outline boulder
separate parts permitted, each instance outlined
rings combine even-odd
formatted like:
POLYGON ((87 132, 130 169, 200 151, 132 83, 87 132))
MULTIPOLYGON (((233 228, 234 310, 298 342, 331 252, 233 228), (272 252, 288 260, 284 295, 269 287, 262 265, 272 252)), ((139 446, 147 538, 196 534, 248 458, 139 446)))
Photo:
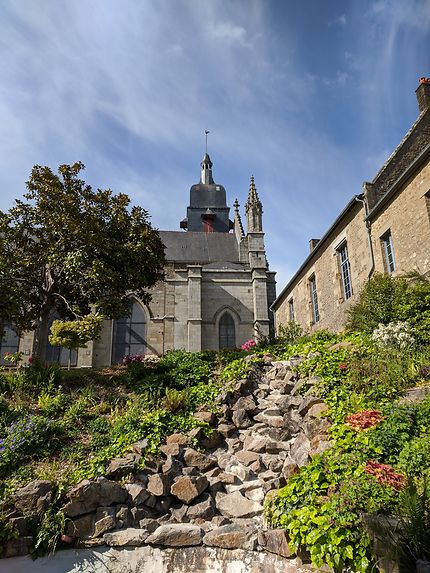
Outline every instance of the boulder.
POLYGON ((255 400, 250 396, 241 396, 232 407, 233 411, 236 411, 242 409, 251 414, 252 416, 258 409, 255 400))
POLYGON ((195 504, 189 506, 187 513, 187 518, 194 519, 201 518, 205 520, 209 520, 213 518, 215 514, 215 506, 213 497, 206 493, 201 496, 203 497, 197 499, 195 504))
POLYGON ((107 480, 106 478, 100 477, 94 481, 86 480, 82 481, 69 491, 67 495, 69 502, 64 505, 62 509, 66 516, 73 517, 91 512, 100 506, 108 506, 117 503, 121 503, 125 502, 128 496, 128 492, 122 488, 120 484, 114 481, 107 480))
POLYGON ((73 537, 82 538, 89 538, 94 535, 95 521, 95 516, 92 512, 91 514, 84 515, 72 520, 66 520, 65 533, 73 537))
POLYGON ((229 438, 234 437, 237 433, 237 427, 232 424, 220 424, 217 429, 220 434, 225 438, 229 438))
POLYGON ((258 503, 245 498, 239 491, 217 497, 216 506, 219 512, 226 517, 235 518, 253 517, 259 515, 263 512, 263 507, 258 503))
POLYGON ((104 534, 103 539, 106 545, 114 547, 135 546, 140 546, 144 545, 146 540, 149 536, 149 532, 144 529, 128 528, 123 530, 107 533, 104 534))
POLYGON ((131 453, 125 456, 112 459, 108 465, 106 471, 106 475, 115 479, 119 479, 123 477, 132 473, 136 467, 136 463, 140 460, 140 455, 131 453))
POLYGON ((238 461, 247 466, 249 466, 254 462, 260 459, 260 454, 251 451, 245 450, 243 450, 236 453, 235 456, 238 461))
POLYGON ((215 547, 219 547, 225 549, 241 549, 253 551, 256 547, 257 537, 257 525, 250 525, 247 527, 242 524, 237 524, 233 523, 218 527, 207 533, 203 538, 203 543, 208 546, 215 547))
POLYGON ((186 434, 179 433, 175 433, 170 435, 166 438, 166 444, 177 444, 181 446, 183 446, 188 445, 191 441, 190 437, 185 435, 186 434))
POLYGON ((258 542, 264 550, 281 556, 285 558, 289 558, 293 555, 289 548, 288 543, 289 539, 286 530, 282 529, 272 529, 274 530, 258 531, 258 542))
POLYGON ((172 495, 176 497, 183 502, 189 504, 195 499, 208 487, 209 483, 208 479, 204 476, 181 476, 175 480, 170 490, 172 495))
POLYGON ((187 448, 184 453, 184 461, 186 465, 191 467, 195 467, 204 472, 210 469, 216 465, 216 460, 207 456, 206 455, 191 448, 187 448))
POLYGON ((266 437, 255 434, 250 436, 245 439, 243 445, 243 449, 259 453, 264 452, 268 441, 266 437))
POLYGON ((147 490, 149 493, 157 497, 165 496, 169 493, 173 480, 172 476, 165 474, 158 474, 158 473, 150 476, 148 481, 147 490))
POLYGON ((33 536, 25 536, 17 539, 13 539, 6 541, 3 550, 2 557, 7 558, 12 557, 16 557, 26 555, 30 552, 30 549, 33 544, 33 536))
POLYGON ((290 457, 293 461, 296 464, 300 467, 306 465, 309 460, 310 456, 310 442, 308 438, 305 433, 300 433, 295 440, 291 446, 289 454, 290 457))
POLYGON ((232 417, 232 421, 234 425, 238 428, 247 428, 251 426, 252 422, 249 417, 245 409, 238 409, 233 412, 232 417))
POLYGON ((195 412, 193 415, 194 418, 202 422, 212 425, 214 424, 216 419, 214 413, 209 411, 202 410, 202 411, 195 412))
POLYGON ((203 531, 199 526, 190 524, 164 524, 159 527, 146 539, 146 543, 171 547, 192 546, 200 545, 202 543, 203 531))
POLYGON ((141 483, 133 483, 129 484, 125 484, 125 488, 127 491, 134 505, 139 505, 143 503, 148 499, 150 495, 146 487, 141 483))
POLYGON ((104 533, 116 527, 116 508, 112 507, 99 507, 96 512, 95 519, 93 536, 98 537, 104 533))
POLYGON ((15 507, 24 514, 34 513, 41 514, 47 509, 53 498, 53 489, 51 483, 46 480, 36 480, 31 482, 27 485, 17 490, 14 495, 14 499, 15 507))

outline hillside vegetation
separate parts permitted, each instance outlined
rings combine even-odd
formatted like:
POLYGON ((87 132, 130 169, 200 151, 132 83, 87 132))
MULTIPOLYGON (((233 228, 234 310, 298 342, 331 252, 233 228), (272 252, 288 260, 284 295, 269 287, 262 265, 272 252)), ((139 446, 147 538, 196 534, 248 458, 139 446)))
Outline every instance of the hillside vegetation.
MULTIPOLYGON (((164 436, 201 425, 210 435, 211 427, 193 415, 203 404, 217 414, 221 406, 216 399, 229 385, 246 377, 251 362, 285 360, 298 355, 297 376, 316 378, 312 391, 324 399, 329 409, 324 414, 331 424, 329 432, 332 446, 290 477, 285 487, 266 498, 266 519, 271 525, 287 529, 291 546, 296 552, 309 555, 315 565, 329 564, 336 572, 345 569, 364 573, 377 566, 378 556, 373 555, 368 516, 397 516, 402 524, 394 545, 401 549, 396 558, 403 560, 405 571, 414 571, 416 559, 430 559, 430 415, 430 336, 430 285, 424 280, 414 282, 377 276, 366 288, 359 303, 352 311, 348 333, 336 334, 321 331, 311 336, 304 335, 295 323, 285 326, 276 340, 266 340, 233 352, 168 353, 160 359, 144 360, 140 357, 126 357, 123 365, 100 371, 65 371, 56 366, 44 366, 36 361, 28 366, 20 366, 20 355, 10 357, 18 366, 0 372, 0 492, 3 508, 0 517, 0 543, 16 534, 8 525, 9 500, 16 489, 36 478, 50 480, 57 485, 58 497, 68 487, 83 479, 104 475, 109 461, 116 456, 124 455, 137 440, 147 439, 145 455, 156 452, 164 436), (385 310, 372 325, 367 317, 374 316, 384 303, 385 310)), ((64 524, 56 513, 54 521, 40 520, 36 545, 40 549, 47 548, 61 535, 64 524)))

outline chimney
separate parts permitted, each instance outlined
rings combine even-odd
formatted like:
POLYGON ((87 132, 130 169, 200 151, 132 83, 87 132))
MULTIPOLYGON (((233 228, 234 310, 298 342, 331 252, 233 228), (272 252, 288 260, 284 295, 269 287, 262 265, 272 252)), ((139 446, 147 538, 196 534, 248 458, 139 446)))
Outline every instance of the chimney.
POLYGON ((418 100, 419 112, 421 113, 429 108, 430 108, 430 78, 421 77, 419 81, 419 85, 416 91, 417 99, 418 100))
POLYGON ((315 248, 319 242, 321 240, 319 239, 311 239, 309 240, 309 244, 310 252, 312 253, 315 248))

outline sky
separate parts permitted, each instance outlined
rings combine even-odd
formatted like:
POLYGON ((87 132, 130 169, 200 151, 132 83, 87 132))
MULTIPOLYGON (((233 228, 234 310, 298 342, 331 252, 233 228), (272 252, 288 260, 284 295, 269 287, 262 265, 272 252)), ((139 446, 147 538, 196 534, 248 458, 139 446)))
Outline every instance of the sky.
POLYGON ((361 192, 362 183, 372 179, 418 116, 415 92, 420 76, 430 76, 430 0, 147 0, 0 0, 0 210, 7 211, 23 193, 33 165, 48 165, 55 171, 60 164, 82 161, 86 167, 83 178, 94 187, 127 193, 133 203, 148 209, 154 228, 179 231, 179 221, 185 217, 190 185, 199 181, 200 163, 205 150, 204 129, 210 130, 208 145, 215 181, 225 186, 230 208, 237 197, 243 211, 252 174, 263 206, 266 249, 271 269, 277 272, 278 294, 308 254, 308 239, 321 237, 353 195, 361 192))

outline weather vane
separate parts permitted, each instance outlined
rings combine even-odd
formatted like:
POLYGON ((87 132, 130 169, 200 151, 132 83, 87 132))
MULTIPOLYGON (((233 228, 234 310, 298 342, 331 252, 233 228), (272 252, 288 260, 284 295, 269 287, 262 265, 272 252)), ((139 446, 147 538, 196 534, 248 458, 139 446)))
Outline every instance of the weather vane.
POLYGON ((210 132, 210 131, 206 129, 205 131, 206 145, 206 155, 207 153, 207 147, 208 135, 210 132))

